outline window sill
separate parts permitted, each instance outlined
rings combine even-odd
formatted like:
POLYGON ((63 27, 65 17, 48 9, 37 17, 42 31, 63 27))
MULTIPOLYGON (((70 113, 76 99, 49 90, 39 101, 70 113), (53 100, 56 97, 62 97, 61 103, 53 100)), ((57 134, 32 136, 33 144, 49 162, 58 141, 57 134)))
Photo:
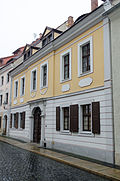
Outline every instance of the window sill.
POLYGON ((84 77, 85 76, 93 73, 93 71, 90 71, 85 73, 81 73, 77 76, 80 78, 80 77, 84 77))
POLYGON ((71 135, 71 132, 69 130, 67 131, 62 130, 60 133, 60 134, 65 135, 71 135))
POLYGON ((71 79, 70 77, 70 79, 62 80, 59 82, 62 83, 67 82, 73 79, 71 79))
POLYGON ((36 88, 35 90, 31 90, 31 93, 37 92, 36 88))
POLYGON ((46 86, 42 86, 41 85, 40 90, 47 88, 48 88, 47 84, 46 86))
POLYGON ((79 135, 77 136, 86 137, 94 137, 94 134, 91 132, 82 132, 77 134, 79 135))

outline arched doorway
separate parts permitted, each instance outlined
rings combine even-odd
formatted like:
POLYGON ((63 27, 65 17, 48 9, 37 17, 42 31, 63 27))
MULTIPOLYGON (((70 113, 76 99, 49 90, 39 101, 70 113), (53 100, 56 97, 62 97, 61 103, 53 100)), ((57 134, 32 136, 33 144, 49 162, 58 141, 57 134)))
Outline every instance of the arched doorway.
POLYGON ((7 131, 7 115, 5 115, 4 118, 4 125, 3 130, 3 134, 6 135, 7 131))
POLYGON ((34 119, 33 134, 33 142, 38 143, 40 143, 41 137, 41 118, 40 114, 41 116, 41 111, 39 107, 35 107, 37 108, 34 108, 33 115, 34 115, 34 119))

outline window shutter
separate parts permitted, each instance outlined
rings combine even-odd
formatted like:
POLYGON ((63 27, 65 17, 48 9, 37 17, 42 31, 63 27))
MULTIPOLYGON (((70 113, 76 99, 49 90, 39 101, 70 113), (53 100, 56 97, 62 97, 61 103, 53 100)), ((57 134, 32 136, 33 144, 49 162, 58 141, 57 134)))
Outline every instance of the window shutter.
POLYGON ((93 102, 92 105, 92 132, 95 134, 100 134, 100 102, 93 102))
POLYGON ((22 128, 25 129, 25 112, 23 112, 22 115, 22 128))
POLYGON ((16 120, 15 127, 17 130, 18 126, 18 111, 16 114, 16 120))
POLYGON ((12 128, 12 113, 10 116, 10 128, 12 128))
POLYGON ((78 104, 76 105, 70 105, 70 131, 73 132, 78 132, 78 104))
POLYGON ((56 107, 56 131, 60 131, 60 107, 56 107))

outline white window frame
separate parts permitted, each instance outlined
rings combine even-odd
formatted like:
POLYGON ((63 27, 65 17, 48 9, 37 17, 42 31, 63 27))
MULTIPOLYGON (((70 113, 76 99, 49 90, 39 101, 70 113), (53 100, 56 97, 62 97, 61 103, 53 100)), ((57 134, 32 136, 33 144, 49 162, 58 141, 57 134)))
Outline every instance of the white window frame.
MULTIPOLYGON (((18 79, 14 81, 14 98, 17 98, 18 96, 18 92, 19 88, 17 91, 17 97, 16 94, 16 82, 18 82, 18 79)), ((19 87, 19 82, 18 84, 18 89, 19 87)))
POLYGON ((94 101, 84 101, 84 102, 79 104, 79 111, 80 109, 79 114, 79 134, 83 134, 92 135, 93 134, 92 131, 92 102, 94 101), (86 105, 89 104, 91 105, 91 131, 83 131, 83 120, 81 119, 83 119, 82 115, 83 117, 82 106, 86 105))
POLYGON ((42 89, 48 87, 48 61, 43 63, 40 65, 40 89, 42 89), (47 66, 47 75, 46 86, 43 86, 43 68, 46 64, 47 66))
POLYGON ((31 80, 30 83, 31 81, 30 91, 33 92, 37 91, 37 67, 31 70, 31 80), (33 72, 36 71, 36 89, 33 90, 33 72))
POLYGON ((93 40, 92 36, 88 38, 78 44, 78 77, 83 76, 89 74, 93 72, 93 42, 92 38, 93 40), (82 69, 82 47, 88 43, 90 43, 90 71, 84 72, 83 74, 82 69))
POLYGON ((61 54, 60 57, 60 83, 65 82, 71 80, 71 63, 72 53, 72 49, 71 48, 61 54), (63 59, 65 55, 66 55, 69 54, 69 78, 68 79, 64 79, 64 59, 63 59))
POLYGON ((70 105, 68 104, 66 105, 65 105, 61 107, 60 108, 60 131, 63 133, 68 133, 66 134, 70 133, 70 105), (69 107, 69 130, 64 130, 64 117, 63 110, 65 107, 69 107))
POLYGON ((22 81, 23 77, 25 81, 25 79, 25 75, 21 77, 20 84, 20 96, 24 96, 25 94, 25 82, 24 83, 24 94, 22 94, 22 81))

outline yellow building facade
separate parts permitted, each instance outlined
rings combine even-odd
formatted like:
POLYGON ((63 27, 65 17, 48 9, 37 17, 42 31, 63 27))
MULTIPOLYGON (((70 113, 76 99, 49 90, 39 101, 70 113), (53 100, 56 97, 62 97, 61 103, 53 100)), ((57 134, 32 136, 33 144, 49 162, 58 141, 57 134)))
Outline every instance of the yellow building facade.
POLYGON ((91 13, 80 17, 75 21, 74 25, 64 32, 61 32, 54 29, 48 31, 49 27, 45 30, 42 42, 42 48, 36 52, 10 73, 12 79, 11 94, 11 114, 9 134, 10 136, 24 140, 40 143, 41 146, 65 151, 111 163, 113 163, 113 145, 112 122, 112 101, 111 86, 110 61, 109 38, 109 20, 103 18, 102 13, 104 13, 104 7, 101 6, 91 13), (56 37, 56 32, 59 35, 56 37))

